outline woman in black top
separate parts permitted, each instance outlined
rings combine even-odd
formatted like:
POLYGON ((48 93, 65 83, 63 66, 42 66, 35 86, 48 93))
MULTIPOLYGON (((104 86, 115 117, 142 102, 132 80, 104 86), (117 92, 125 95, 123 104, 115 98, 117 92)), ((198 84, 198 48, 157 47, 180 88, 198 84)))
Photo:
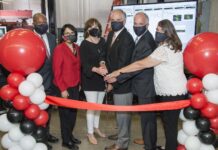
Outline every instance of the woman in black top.
MULTIPOLYGON (((86 100, 89 102, 102 104, 105 94, 104 89, 105 91, 105 83, 102 77, 100 72, 101 68, 106 68, 105 63, 105 47, 104 49, 105 44, 105 40, 101 37, 102 29, 101 25, 97 19, 93 18, 90 18, 85 24, 84 34, 85 40, 81 42, 80 50, 81 54, 82 76, 82 88, 84 91, 86 98, 86 100)), ((97 141, 93 133, 95 132, 101 137, 106 137, 104 133, 102 133, 99 129, 99 125, 100 111, 87 110, 87 122, 88 132, 87 136, 90 143, 95 144, 97 144, 97 141)))

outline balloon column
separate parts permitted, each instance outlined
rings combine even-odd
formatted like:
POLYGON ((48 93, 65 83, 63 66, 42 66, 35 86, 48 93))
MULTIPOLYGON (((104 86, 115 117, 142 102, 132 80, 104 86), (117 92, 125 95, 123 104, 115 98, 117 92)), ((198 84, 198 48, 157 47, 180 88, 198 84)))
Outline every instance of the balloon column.
POLYGON ((2 87, 0 91, 0 95, 3 100, 12 105, 7 114, 0 115, 0 131, 7 132, 1 139, 1 143, 3 148, 11 150, 47 150, 47 146, 43 143, 46 137, 46 133, 45 126, 48 120, 48 115, 46 111, 44 111, 49 105, 44 102, 46 95, 44 91, 43 83, 43 79, 40 74, 34 72, 38 70, 44 62, 45 58, 45 48, 44 44, 38 36, 33 32, 29 30, 23 29, 17 29, 9 32, 1 39, 0 44, 0 62, 5 68, 11 72, 7 79, 8 84, 2 87), (24 75, 28 75, 26 79, 24 75))
POLYGON ((177 148, 177 150, 215 150, 213 145, 216 139, 216 134, 218 134, 218 71, 218 34, 214 33, 201 33, 192 38, 185 49, 184 54, 184 59, 185 65, 190 72, 199 77, 203 79, 202 80, 198 78, 192 78, 188 80, 187 87, 188 90, 191 95, 191 106, 182 110, 180 114, 180 119, 184 121, 182 125, 182 129, 179 130, 177 139, 180 145, 177 148))

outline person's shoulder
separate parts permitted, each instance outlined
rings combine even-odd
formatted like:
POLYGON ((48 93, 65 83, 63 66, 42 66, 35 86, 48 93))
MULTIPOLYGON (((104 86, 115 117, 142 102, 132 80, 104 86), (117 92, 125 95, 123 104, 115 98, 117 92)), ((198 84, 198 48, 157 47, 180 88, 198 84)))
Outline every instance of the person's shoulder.
POLYGON ((45 34, 49 37, 55 38, 56 36, 53 34, 48 32, 45 34))
POLYGON ((100 37, 100 42, 106 43, 104 42, 106 41, 105 38, 101 37, 100 37))
POLYGON ((65 43, 63 42, 59 44, 55 47, 56 52, 57 51, 63 49, 65 43))
POLYGON ((148 29, 147 31, 144 35, 145 37, 150 39, 154 40, 154 38, 150 31, 148 29))
POLYGON ((85 39, 81 42, 80 47, 82 46, 85 46, 87 44, 87 40, 85 39))
POLYGON ((80 47, 78 44, 74 43, 73 42, 73 46, 77 49, 81 48, 80 47))
POLYGON ((121 36, 127 39, 132 40, 134 42, 133 38, 129 31, 126 30, 128 29, 124 28, 122 32, 123 32, 123 34, 125 35, 121 36))

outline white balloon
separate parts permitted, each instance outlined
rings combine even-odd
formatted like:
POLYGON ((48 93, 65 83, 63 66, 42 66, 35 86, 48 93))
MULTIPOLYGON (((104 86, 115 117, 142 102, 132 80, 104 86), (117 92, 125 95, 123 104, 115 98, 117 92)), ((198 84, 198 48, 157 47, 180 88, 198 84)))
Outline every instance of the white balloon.
POLYGON ((212 146, 214 145, 208 145, 201 143, 201 146, 199 150, 214 150, 216 149, 212 146))
POLYGON ((201 143, 199 139, 197 138, 199 137, 193 136, 189 136, 185 142, 185 146, 187 150, 199 150, 199 149, 201 145, 201 143))
POLYGON ((177 138, 177 140, 180 144, 184 145, 186 140, 188 137, 188 136, 182 129, 180 130, 179 130, 177 138))
POLYGON ((41 89, 43 91, 45 91, 45 89, 43 85, 42 85, 38 88, 41 89))
POLYGON ((185 121, 189 120, 184 116, 184 110, 183 108, 180 112, 179 118, 184 121, 185 121))
POLYGON ((32 95, 30 97, 30 101, 34 104, 38 105, 43 103, 45 100, 46 96, 45 92, 40 89, 36 89, 32 95))
POLYGON ((21 82, 18 88, 19 91, 21 95, 25 96, 29 96, 33 94, 35 90, 35 87, 33 83, 29 81, 25 80, 26 81, 21 82))
POLYGON ((0 117, 0 131, 4 132, 8 132, 11 128, 15 127, 15 124, 13 124, 7 119, 7 115, 6 114, 2 114, 0 117))
POLYGON ((183 126, 182 124, 184 132, 189 136, 193 136, 198 134, 199 132, 198 128, 196 126, 195 121, 187 121, 183 122, 183 126))
POLYGON ((20 141, 19 140, 20 146, 21 146, 23 150, 32 150, 36 144, 36 140, 31 136, 29 135, 24 136, 20 141))
POLYGON ((17 145, 17 143, 13 141, 9 138, 8 134, 6 134, 2 137, 1 141, 2 147, 6 149, 7 149, 15 145, 17 145))
POLYGON ((206 90, 211 90, 218 89, 218 75, 211 73, 206 75, 205 75, 202 80, 203 85, 206 90))
POLYGON ((8 134, 10 139, 13 141, 19 141, 23 136, 24 138, 24 135, 20 129, 20 128, 21 127, 17 126, 11 129, 10 130, 8 134))
POLYGON ((7 150, 23 150, 19 145, 15 145, 11 147, 7 150))
POLYGON ((43 104, 38 105, 41 110, 44 110, 48 108, 49 106, 49 104, 45 103, 41 103, 43 104))
POLYGON ((37 143, 33 149, 34 150, 48 150, 47 146, 43 143, 37 143))
POLYGON ((38 88, 39 87, 42 85, 43 81, 43 80, 42 76, 38 73, 32 73, 28 75, 26 80, 29 81, 31 81, 34 85, 34 86, 38 88))
POLYGON ((214 90, 211 90, 206 92, 206 96, 208 101, 215 104, 218 104, 218 89, 214 90))

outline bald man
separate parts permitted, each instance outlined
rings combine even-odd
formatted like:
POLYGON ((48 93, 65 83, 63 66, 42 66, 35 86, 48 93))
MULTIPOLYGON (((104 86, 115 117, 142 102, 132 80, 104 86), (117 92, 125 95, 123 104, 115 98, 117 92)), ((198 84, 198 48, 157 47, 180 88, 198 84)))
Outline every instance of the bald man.
MULTIPOLYGON (((111 17, 111 25, 112 31, 109 33, 108 38, 106 43, 107 51, 107 55, 106 64, 109 71, 110 72, 114 71, 127 65, 130 64, 133 51, 134 47, 135 46, 134 41, 131 35, 124 26, 126 22, 126 13, 121 10, 113 10, 110 17, 111 17)), ((130 140, 130 131, 131 117, 131 113, 123 112, 117 112, 116 115, 118 130, 118 137, 117 141, 113 145, 105 147, 105 150, 127 150, 130 140)), ((117 105, 132 105, 132 96, 133 98, 131 91, 131 80, 128 81, 124 83, 116 83, 112 85, 108 85, 109 89, 113 88, 112 93, 113 91, 113 96, 114 104, 117 105)))
MULTIPOLYGON (((132 79, 132 90, 133 94, 137 96, 139 104, 147 104, 154 103, 155 101, 155 91, 153 77, 154 73, 154 69, 153 68, 149 68, 143 70, 131 73, 123 74, 117 78, 118 83, 122 83, 128 81, 131 77, 132 79)), ((136 35, 135 44, 135 48, 132 57, 131 62, 135 62, 136 61, 144 58, 150 55, 156 48, 156 44, 153 37, 149 31, 148 32, 149 20, 148 15, 142 12, 140 12, 134 15, 134 24, 133 28, 136 35)), ((156 150, 157 131, 156 122, 156 116, 155 112, 140 112, 141 120, 142 133, 144 144, 144 149, 147 150, 156 150)))

